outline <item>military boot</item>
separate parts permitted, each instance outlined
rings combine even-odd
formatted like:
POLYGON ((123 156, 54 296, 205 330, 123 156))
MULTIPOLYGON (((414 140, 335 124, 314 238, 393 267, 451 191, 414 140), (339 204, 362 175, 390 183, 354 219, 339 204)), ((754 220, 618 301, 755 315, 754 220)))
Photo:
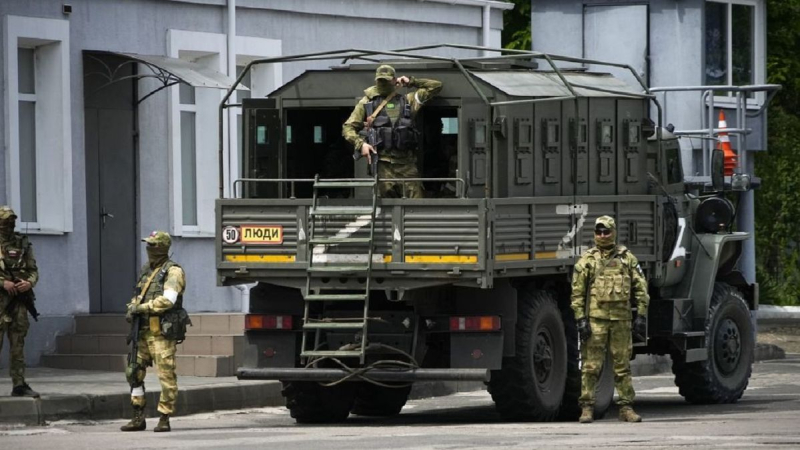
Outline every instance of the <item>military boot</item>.
POLYGON ((641 422, 642 420, 641 416, 635 413, 632 407, 628 406, 622 406, 619 412, 619 420, 625 422, 641 422))
POLYGON ((169 419, 169 415, 167 414, 161 414, 159 421, 157 425, 154 429, 154 432, 170 432, 171 430, 169 419))
POLYGON ((38 398, 41 396, 35 391, 33 391, 27 383, 17 386, 13 387, 11 395, 15 397, 29 397, 38 398))
POLYGON ((593 407, 589 406, 586 406, 582 407, 582 412, 580 416, 579 421, 581 423, 592 423, 593 421, 593 407))
POLYGON ((142 431, 146 429, 146 424, 144 412, 144 408, 133 406, 133 417, 130 422, 120 428, 120 430, 125 432, 130 431, 142 431))

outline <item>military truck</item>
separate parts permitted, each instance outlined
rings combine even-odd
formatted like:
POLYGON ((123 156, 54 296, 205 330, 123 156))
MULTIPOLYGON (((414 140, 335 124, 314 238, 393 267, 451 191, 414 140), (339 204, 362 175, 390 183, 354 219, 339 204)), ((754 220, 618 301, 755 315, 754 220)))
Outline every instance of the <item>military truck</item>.
MULTIPOLYGON (((301 423, 338 422, 352 414, 384 416, 399 414, 415 381, 485 381, 499 413, 506 419, 545 421, 577 418, 580 386, 580 351, 574 316, 569 307, 571 270, 579 255, 593 244, 593 221, 603 214, 616 218, 619 242, 635 253, 649 282, 651 300, 646 341, 634 343, 634 354, 670 355, 680 394, 693 403, 729 403, 741 398, 750 377, 755 341, 752 316, 758 307, 758 285, 748 282, 736 265, 749 234, 733 230, 732 185, 748 189, 746 175, 723 176, 723 153, 714 151, 711 177, 686 182, 677 135, 661 124, 661 105, 629 66, 531 52, 494 49, 490 56, 455 58, 432 56, 424 51, 486 51, 478 47, 443 45, 393 51, 347 50, 258 60, 250 63, 220 104, 220 117, 227 106, 243 107, 243 179, 225 181, 220 171, 220 197, 216 202, 216 262, 219 285, 253 284, 246 322, 246 351, 239 379, 280 379, 291 416, 301 423), (384 180, 368 174, 366 161, 353 159, 353 148, 341 136, 341 127, 381 63, 393 64, 399 74, 441 80, 442 94, 427 103, 417 116, 419 179, 384 180), (264 98, 250 98, 235 106, 228 99, 249 70, 256 65, 341 59, 329 70, 308 70, 264 98), (422 181, 427 193, 424 199, 379 197, 378 184, 389 181, 404 183, 422 181), (589 65, 629 70, 641 85, 632 87, 613 75, 581 68, 589 65), (559 68, 556 61, 583 65, 572 69, 559 68), (228 199, 223 194, 226 183, 232 188, 228 199)), ((608 410, 614 392, 612 370, 604 369, 598 389, 597 416, 608 410)), ((223 156, 223 130, 220 122, 220 168, 223 156)))

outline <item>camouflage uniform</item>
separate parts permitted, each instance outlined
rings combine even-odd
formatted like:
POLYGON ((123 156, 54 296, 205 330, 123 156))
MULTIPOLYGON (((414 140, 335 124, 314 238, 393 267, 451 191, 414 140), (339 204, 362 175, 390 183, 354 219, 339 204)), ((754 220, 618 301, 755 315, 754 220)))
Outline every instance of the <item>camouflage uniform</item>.
MULTIPOLYGON (((21 280, 28 281, 33 289, 39 279, 38 270, 31 245, 27 237, 13 231, 17 217, 11 208, 3 205, 0 209, 0 278, 4 282, 13 282, 17 283, 21 280)), ((28 317, 28 311, 22 303, 15 301, 15 305, 9 307, 10 302, 14 301, 14 295, 0 288, 0 350, 2 350, 4 338, 7 334, 10 347, 10 374, 14 388, 11 395, 39 396, 27 386, 25 380, 24 340, 30 325, 28 317)))
POLYGON ((157 410, 163 415, 159 427, 166 420, 166 429, 155 431, 169 431, 168 416, 174 413, 178 391, 176 371, 176 341, 167 339, 162 336, 160 326, 160 315, 173 308, 181 306, 183 293, 185 289, 185 275, 183 269, 167 257, 172 240, 167 232, 156 231, 143 240, 148 246, 149 263, 143 267, 136 289, 139 294, 128 305, 128 316, 135 314, 141 315, 136 369, 128 368, 126 376, 131 387, 131 403, 134 408, 135 416, 132 423, 123 427, 123 431, 137 431, 144 428, 144 419, 141 417, 141 428, 136 428, 136 413, 142 411, 147 403, 144 394, 144 381, 147 366, 155 365, 161 385, 161 393, 157 410))
POLYGON ((584 253, 574 267, 572 286, 571 305, 577 321, 586 318, 586 302, 588 289, 588 319, 591 335, 582 347, 582 387, 579 402, 583 408, 594 406, 596 386, 608 348, 611 354, 617 391, 619 396, 618 405, 622 407, 631 407, 635 395, 631 380, 630 359, 632 352, 631 310, 630 299, 632 293, 638 305, 638 314, 646 317, 649 300, 646 282, 637 259, 626 247, 615 244, 616 228, 613 217, 603 216, 597 219, 596 226, 610 229, 610 235, 605 238, 595 236, 597 246, 584 253))
MULTIPOLYGON (((384 97, 392 91, 382 93, 378 84, 383 80, 394 80, 395 72, 391 66, 382 65, 376 70, 376 85, 368 88, 364 91, 365 96, 358 102, 350 116, 344 124, 342 134, 345 139, 354 146, 355 151, 360 154, 362 146, 366 139, 357 133, 364 128, 367 117, 367 104, 372 102, 377 97, 384 97)), ((412 151, 406 151, 395 149, 384 151, 379 151, 379 161, 378 166, 379 178, 420 178, 416 163, 416 157, 412 151)), ((406 95, 406 100, 411 107, 412 117, 416 117, 417 113, 428 100, 438 95, 442 88, 442 83, 436 80, 409 77, 408 86, 417 90, 406 95)), ((422 182, 407 182, 406 187, 406 197, 411 198, 422 198, 424 194, 422 182)), ((386 196, 391 193, 396 195, 401 191, 403 183, 380 183, 379 190, 381 195, 386 196)), ((384 108, 392 123, 398 119, 402 112, 395 101, 389 101, 384 108)))

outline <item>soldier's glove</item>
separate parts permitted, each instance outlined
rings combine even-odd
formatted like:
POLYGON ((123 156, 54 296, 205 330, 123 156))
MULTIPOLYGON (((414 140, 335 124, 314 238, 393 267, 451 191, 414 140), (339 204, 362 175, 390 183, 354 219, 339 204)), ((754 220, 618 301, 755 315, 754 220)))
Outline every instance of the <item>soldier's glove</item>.
POLYGON ((577 328, 579 336, 581 341, 585 341, 589 339, 592 334, 588 318, 582 318, 577 321, 577 328))
POLYGON ((647 318, 643 316, 637 316, 633 324, 633 334, 634 338, 638 341, 646 341, 647 323, 647 318))

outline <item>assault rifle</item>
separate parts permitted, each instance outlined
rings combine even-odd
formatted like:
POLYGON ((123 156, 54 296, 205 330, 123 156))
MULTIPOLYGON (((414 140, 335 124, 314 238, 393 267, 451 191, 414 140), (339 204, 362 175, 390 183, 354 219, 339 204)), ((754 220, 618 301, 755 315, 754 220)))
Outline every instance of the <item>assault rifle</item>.
MULTIPOLYGON (((4 314, 11 316, 14 307, 19 304, 23 305, 35 321, 38 322, 39 314, 35 306, 35 295, 33 289, 31 289, 23 293, 18 293, 17 295, 11 296, 9 301, 4 310, 4 314)), ((14 276, 8 268, 5 272, 10 275, 10 281, 16 283, 22 280, 14 276)))
POLYGON ((128 378, 132 388, 135 388, 134 384, 135 375, 139 369, 138 356, 139 338, 142 315, 140 314, 134 314, 131 323, 131 330, 127 338, 127 344, 131 346, 131 350, 128 356, 127 363, 126 374, 130 374, 132 375, 128 378))
MULTIPOLYGON (((377 130, 371 126, 371 121, 368 121, 366 126, 358 134, 365 138, 365 142, 374 148, 376 153, 370 155, 371 161, 368 165, 368 172, 370 176, 374 176, 377 174, 378 160, 378 143, 377 130)), ((353 156, 355 160, 359 160, 362 156, 359 150, 355 151, 353 156)))

